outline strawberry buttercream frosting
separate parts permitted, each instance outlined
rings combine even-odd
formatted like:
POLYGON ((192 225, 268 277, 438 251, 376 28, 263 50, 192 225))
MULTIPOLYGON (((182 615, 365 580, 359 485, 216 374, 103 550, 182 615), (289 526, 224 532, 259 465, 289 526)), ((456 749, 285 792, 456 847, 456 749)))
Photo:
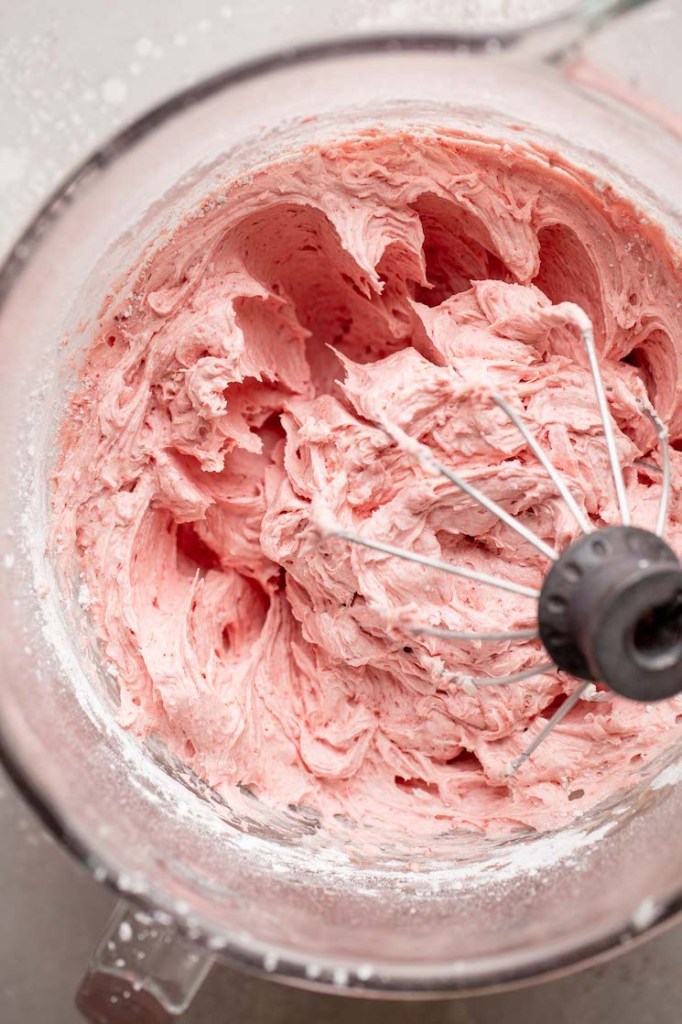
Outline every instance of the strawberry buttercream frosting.
MULTIPOLYGON (((559 551, 577 537, 579 526, 519 432, 491 398, 500 392, 524 419, 595 526, 618 522, 619 513, 590 372, 570 304, 581 306, 593 324, 634 523, 654 528, 660 494, 658 439, 644 410, 651 404, 669 425, 673 443, 682 437, 682 269, 664 234, 608 186, 552 154, 527 146, 448 134, 375 131, 293 154, 214 194, 139 260, 113 289, 92 334, 63 424, 54 487, 53 547, 77 565, 81 589, 107 670, 119 685, 122 724, 141 736, 155 735, 227 800, 238 785, 275 807, 296 805, 410 833, 466 828, 494 832, 557 827, 621 787, 679 736, 680 700, 642 707, 593 687, 515 776, 507 769, 578 681, 552 671, 505 687, 466 685, 467 676, 493 679, 548 661, 536 640, 454 641, 415 632, 420 626, 461 631, 533 629, 535 600, 415 564, 325 534, 325 524, 531 588, 539 588, 549 565, 542 553, 395 442, 399 431, 426 444, 435 456, 559 551)), ((680 551, 682 457, 673 449, 673 496, 666 537, 680 551)))

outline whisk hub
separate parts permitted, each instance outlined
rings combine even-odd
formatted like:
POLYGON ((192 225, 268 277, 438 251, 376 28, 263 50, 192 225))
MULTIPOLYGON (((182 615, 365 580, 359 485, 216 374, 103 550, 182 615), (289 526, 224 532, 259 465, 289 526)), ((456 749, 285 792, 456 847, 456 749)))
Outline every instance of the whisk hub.
POLYGON ((653 532, 632 526, 610 526, 581 537, 566 549, 547 574, 539 599, 538 622, 540 639, 558 668, 582 679, 602 681, 616 692, 633 700, 649 702, 671 697, 682 691, 682 565, 668 544, 653 532))

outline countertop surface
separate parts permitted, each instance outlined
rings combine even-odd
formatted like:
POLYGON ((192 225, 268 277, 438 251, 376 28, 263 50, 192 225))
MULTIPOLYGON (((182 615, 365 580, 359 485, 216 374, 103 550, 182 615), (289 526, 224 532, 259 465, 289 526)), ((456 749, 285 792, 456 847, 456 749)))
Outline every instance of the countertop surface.
MULTIPOLYGON (((221 67, 288 44, 353 31, 403 28, 415 8, 421 29, 443 28, 444 18, 465 17, 472 4, 423 0, 418 6, 406 0, 346 0, 345 4, 248 0, 177 0, 172 5, 160 0, 29 0, 22 4, 0 5, 0 253, 7 249, 33 211, 66 172, 111 133, 159 99, 221 67)), ((682 927, 677 927, 620 958, 562 980, 508 994, 428 1003, 389 1003, 307 994, 215 967, 186 1017, 187 1024, 333 1024, 409 1024, 517 1024, 677 1024, 682 1017, 682 927)), ((0 1021, 4 1024, 78 1024, 72 997, 90 952, 100 936, 115 901, 49 838, 8 781, 0 776, 0 1021)), ((603 64, 622 62, 622 32, 628 31, 636 82, 664 102, 679 101, 679 49, 682 42, 682 4, 674 0, 643 12, 635 30, 619 27, 603 50, 603 64)))

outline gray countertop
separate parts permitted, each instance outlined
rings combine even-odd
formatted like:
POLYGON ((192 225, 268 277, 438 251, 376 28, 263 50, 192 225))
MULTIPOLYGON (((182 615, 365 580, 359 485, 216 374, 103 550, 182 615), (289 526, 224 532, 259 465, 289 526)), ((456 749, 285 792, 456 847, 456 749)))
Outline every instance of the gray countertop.
MULTIPOLYGON (((7 248, 33 210, 65 172, 110 133, 162 97, 223 65, 292 42, 355 29, 398 28, 411 9, 418 10, 422 28, 433 28, 470 5, 451 0, 346 0, 342 4, 304 0, 286 3, 275 0, 144 0, 28 0, 0 6, 0 252, 7 248)), ((243 976, 222 967, 214 968, 186 1018, 188 1024, 333 1024, 405 1024, 417 1020, 426 1024, 612 1024, 675 1024, 682 1019, 682 928, 675 929, 620 959, 560 981, 509 994, 430 1003, 381 1003, 304 993, 243 976)), ((72 998, 89 953, 101 934, 115 898, 91 879, 45 833, 5 779, 0 778, 0 901, 0 1021, 4 1024, 77 1024, 72 998)), ((682 4, 653 4, 629 39, 638 67, 637 79, 667 102, 679 98, 679 86, 669 72, 682 39, 682 4), (653 32, 672 50, 669 58, 650 42, 653 32)), ((616 35, 611 52, 621 53, 622 40, 616 35)))

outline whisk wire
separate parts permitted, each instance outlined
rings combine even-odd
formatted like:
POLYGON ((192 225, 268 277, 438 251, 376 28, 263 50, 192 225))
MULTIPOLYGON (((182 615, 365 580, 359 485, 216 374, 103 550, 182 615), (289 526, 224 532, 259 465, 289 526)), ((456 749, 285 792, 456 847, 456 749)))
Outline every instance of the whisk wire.
POLYGON ((411 454, 430 470, 443 476, 515 532, 522 537, 548 558, 555 561, 559 558, 558 552, 539 537, 531 530, 508 513, 499 504, 437 460, 426 446, 408 435, 398 427, 385 419, 380 424, 384 430, 395 442, 400 447, 411 454))
POLYGON ((580 307, 573 303, 563 303, 564 311, 570 311, 572 321, 578 329, 587 355, 606 443, 612 476, 614 483, 620 511, 622 525, 630 525, 630 511, 621 467, 619 462, 612 420, 597 357, 593 328, 590 319, 580 307))
POLYGON ((547 723, 523 752, 511 762, 507 775, 513 775, 525 763, 577 703, 590 684, 589 681, 585 681, 565 700, 552 716, 547 723))
POLYGON ((655 531, 660 538, 664 536, 669 507, 671 492, 671 465, 669 435, 668 428, 653 407, 644 406, 643 411, 652 424, 657 434, 661 456, 662 483, 660 500, 655 531))
POLYGON ((495 393, 492 397, 494 402, 505 414, 516 427, 527 444, 548 474, 583 533, 591 532, 592 526, 589 520, 577 503, 564 479, 519 415, 499 393, 495 393))
POLYGON ((552 672, 556 667, 554 663, 550 661, 521 670, 504 676, 494 677, 476 677, 457 673, 453 674, 452 679, 468 686, 477 688, 481 687, 500 686, 508 685, 552 672))
POLYGON ((503 590, 536 599, 539 599, 539 591, 534 588, 458 566, 375 540, 366 538, 337 526, 325 526, 322 532, 364 547, 457 576, 468 579, 503 590))
POLYGON ((537 629, 524 629, 505 631, 459 631, 427 626, 409 626, 406 631, 413 635, 422 635, 456 641, 513 641, 538 639, 539 634, 537 629))

